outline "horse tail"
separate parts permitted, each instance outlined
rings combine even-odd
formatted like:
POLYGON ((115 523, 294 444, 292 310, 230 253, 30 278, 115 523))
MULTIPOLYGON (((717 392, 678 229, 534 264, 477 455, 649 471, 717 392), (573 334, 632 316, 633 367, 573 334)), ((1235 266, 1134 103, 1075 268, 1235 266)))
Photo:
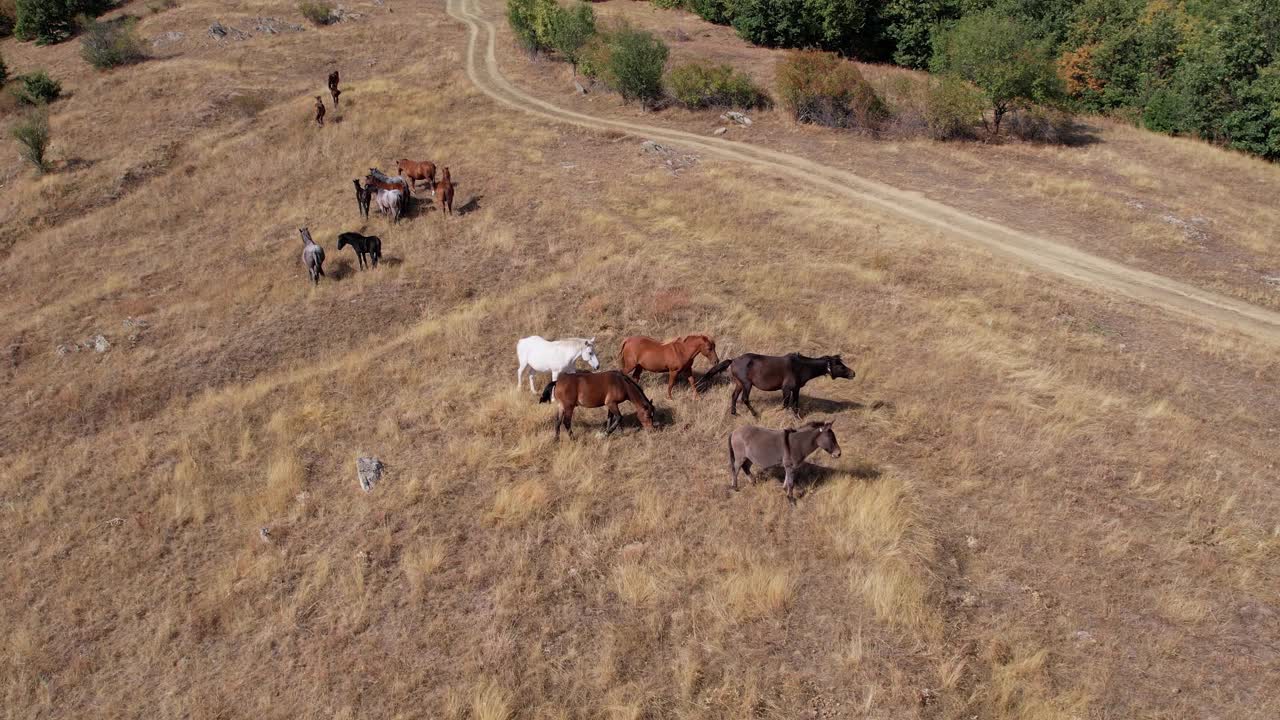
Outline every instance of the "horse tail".
POLYGON ((733 437, 731 433, 728 438, 728 449, 729 467, 731 475, 735 471, 737 466, 733 445, 733 437))
POLYGON ((539 401, 541 403, 549 403, 551 399, 557 380, 553 380, 547 384, 542 392, 539 401))
POLYGON ((624 372, 620 371, 615 371, 621 376, 626 384, 635 392, 647 411, 652 413, 655 409, 651 401, 644 392, 639 383, 624 372))
POLYGON ((698 392, 704 392, 709 388, 711 379, 725 370, 733 362, 733 358, 723 360, 706 371, 696 384, 698 392))

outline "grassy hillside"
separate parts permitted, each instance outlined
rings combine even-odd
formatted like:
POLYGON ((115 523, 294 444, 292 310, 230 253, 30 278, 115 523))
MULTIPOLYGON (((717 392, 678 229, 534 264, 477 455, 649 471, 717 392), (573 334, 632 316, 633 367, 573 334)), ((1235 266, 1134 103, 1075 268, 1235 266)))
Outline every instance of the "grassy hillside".
MULTIPOLYGON (((271 34, 253 30, 259 16, 304 23, 290 2, 189 0, 158 15, 130 2, 156 58, 104 75, 83 64, 74 45, 0 45, 15 73, 44 66, 69 95, 51 107, 55 172, 39 178, 11 152, 0 157, 5 411, 0 416, 0 541, 8 550, 0 592, 0 714, 7 718, 56 717, 902 718, 1274 717, 1280 528, 1275 524, 1276 362, 1274 349, 1016 268, 900 219, 717 159, 644 153, 642 137, 561 127, 494 104, 467 82, 465 30, 437 2, 348 3, 361 17, 326 28, 271 34), (647 433, 628 415, 622 433, 602 439, 604 410, 579 412, 576 441, 552 442, 550 409, 515 387, 515 340, 525 335, 596 335, 607 368, 625 335, 714 334, 723 357, 749 352, 840 352, 859 377, 805 387, 806 413, 835 420, 843 457, 814 456, 796 506, 786 504, 776 478, 729 493, 726 447, 728 387, 667 401, 656 378, 645 380, 664 427, 647 433), (394 227, 375 215, 364 231, 383 237, 384 266, 364 273, 334 247, 337 232, 361 229, 349 180, 404 155, 448 164, 459 187, 453 219, 428 209, 394 227), (298 258, 305 224, 329 252, 329 277, 313 289, 298 258), (331 67, 343 72, 343 107, 322 130, 309 120, 331 67), (371 494, 358 490, 354 462, 363 454, 382 458, 388 472, 371 494), (214 41, 205 32, 215 19, 254 37, 214 41), (55 352, 101 333, 109 351, 55 352)), ((1204 147, 1101 124, 1087 149, 886 144, 795 127, 766 112, 745 136, 943 195, 956 204, 1242 295, 1240 262, 1267 264, 1278 250, 1261 223, 1275 169, 1204 147), (1206 211, 1225 247, 1160 255, 1132 221, 1124 196, 1206 211), (1236 193, 1219 185, 1221 177, 1247 177, 1236 193), (1251 251, 1236 229, 1259 232, 1251 251)), ((561 65, 530 63, 508 44, 499 57, 509 75, 539 95, 598 114, 641 114, 601 94, 575 99, 561 65)), ((666 112, 644 121, 710 130, 716 115, 666 112)), ((760 394, 761 424, 786 425, 777 394, 760 394)), ((499 19, 501 3, 485 0, 477 10, 499 19)))

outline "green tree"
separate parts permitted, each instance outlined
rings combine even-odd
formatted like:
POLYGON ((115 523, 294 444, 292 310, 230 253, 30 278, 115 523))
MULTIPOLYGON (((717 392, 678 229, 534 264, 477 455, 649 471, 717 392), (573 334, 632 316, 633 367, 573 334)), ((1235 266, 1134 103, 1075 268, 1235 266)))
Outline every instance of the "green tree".
POLYGON ((1004 15, 997 11, 989 10, 966 16, 950 28, 935 35, 932 65, 935 72, 953 74, 976 85, 985 95, 993 115, 994 134, 998 135, 1004 115, 1018 103, 1043 102, 1057 99, 1061 93, 1060 82, 1048 48, 1025 22, 1004 15))
POLYGON ((79 15, 98 16, 112 6, 110 0, 16 0, 14 35, 21 40, 34 40, 41 45, 59 42, 70 37, 75 29, 75 18, 79 15))
POLYGON ((549 44, 571 64, 575 75, 582 49, 596 32, 594 11, 587 2, 577 2, 572 8, 561 8, 552 17, 549 35, 549 44))
POLYGON ((662 97, 662 74, 669 52, 666 45, 652 33, 623 25, 609 34, 608 41, 610 48, 608 56, 609 68, 608 74, 616 85, 615 89, 628 101, 638 100, 647 108, 662 97))

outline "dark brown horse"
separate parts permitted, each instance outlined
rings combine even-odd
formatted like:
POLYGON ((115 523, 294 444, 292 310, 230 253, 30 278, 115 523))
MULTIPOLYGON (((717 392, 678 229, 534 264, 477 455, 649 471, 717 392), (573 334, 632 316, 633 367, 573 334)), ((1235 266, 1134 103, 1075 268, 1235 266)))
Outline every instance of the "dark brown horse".
POLYGON ((339 72, 335 70, 328 75, 328 87, 333 99, 335 110, 338 108, 340 91, 339 86, 339 72))
POLYGON ((358 179, 353 179, 358 207, 359 212, 363 218, 367 220, 369 215, 369 207, 373 192, 372 186, 361 186, 358 179))
POLYGON ((315 104, 315 120, 318 126, 323 127, 326 110, 321 98, 321 96, 315 96, 316 103, 315 104))
POLYGON ((418 180, 426 182, 428 189, 432 189, 435 184, 436 168, 435 164, 429 161, 414 161, 406 159, 397 160, 397 174, 409 180, 411 186, 416 186, 418 180))
POLYGON ((621 347, 620 360, 621 370, 638 380, 643 371, 669 373, 667 392, 671 400, 673 387, 681 375, 686 376, 695 396, 699 393, 692 372, 693 362, 700 353, 713 365, 719 362, 714 341, 706 335, 689 335, 664 343, 645 336, 632 336, 625 339, 621 347))
POLYGON ((769 356, 754 354, 745 354, 729 360, 722 361, 708 370, 698 384, 699 389, 705 391, 712 377, 729 367, 734 386, 729 413, 736 415, 737 402, 740 396, 743 403, 754 415, 759 416, 748 400, 753 387, 768 391, 783 390, 783 408, 789 408, 799 417, 799 391, 810 380, 825 375, 835 378, 854 378, 855 372, 846 366, 838 355, 810 357, 794 352, 784 356, 769 356))
POLYGON ((753 466, 764 469, 781 465, 785 471, 784 488, 789 499, 793 499, 794 471, 811 453, 820 448, 836 458, 840 458, 841 450, 832 428, 832 422, 811 422, 800 428, 777 431, 749 425, 735 429, 729 437, 729 459, 733 491, 738 489, 738 473, 740 469, 755 482, 751 472, 753 466))
POLYGON ((553 395, 559 406, 555 418, 555 436, 558 441, 562 425, 573 438, 572 419, 574 409, 579 406, 591 408, 605 406, 609 409, 605 434, 610 434, 620 426, 621 414, 618 408, 619 403, 630 401, 635 407, 638 419, 645 428, 653 429, 654 406, 637 383, 621 372, 614 370, 601 372, 563 373, 544 388, 540 398, 541 403, 549 403, 553 395))
POLYGON ((440 204, 442 217, 445 214, 452 215, 452 210, 454 194, 454 184, 451 179, 449 167, 443 167, 441 180, 433 185, 433 194, 435 194, 440 204))

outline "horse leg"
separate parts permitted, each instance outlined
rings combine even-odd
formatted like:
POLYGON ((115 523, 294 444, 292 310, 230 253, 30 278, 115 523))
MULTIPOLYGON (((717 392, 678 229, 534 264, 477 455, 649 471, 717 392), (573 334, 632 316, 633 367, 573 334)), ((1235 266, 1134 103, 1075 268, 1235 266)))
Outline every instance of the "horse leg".
POLYGON ((736 416, 738 411, 736 409, 738 400, 742 393, 742 387, 735 379, 734 386, 731 397, 730 414, 736 416))
POLYGON ((560 438, 560 434, 562 422, 562 412, 558 406, 553 420, 554 434, 555 440, 558 442, 560 438))
POLYGON ((759 414, 750 403, 749 397, 752 386, 749 381, 744 383, 742 391, 742 401, 744 406, 751 412, 754 417, 758 418, 759 414))
POLYGON ((794 467, 790 466, 784 466, 784 488, 788 500, 794 501, 794 467))
POLYGON ((627 371, 631 376, 633 380, 638 381, 641 376, 643 372, 643 368, 637 363, 631 370, 627 371))
POLYGON ((572 428, 573 405, 563 411, 563 421, 564 427, 571 439, 575 438, 572 428))
POLYGON ((606 435, 612 434, 620 425, 621 417, 621 413, 616 402, 609 402, 607 405, 607 412, 606 435))
POLYGON ((797 419, 801 417, 799 406, 799 387, 793 387, 788 390, 784 387, 784 398, 789 396, 790 408, 797 419))
POLYGON ((672 389, 677 380, 681 370, 677 369, 669 370, 669 379, 667 389, 668 399, 672 401, 672 389))
MULTIPOLYGON (((517 390, 520 388, 523 377, 524 371, 526 367, 525 363, 521 362, 518 368, 517 375, 517 382, 516 386, 517 390)), ((530 377, 530 385, 532 390, 532 377, 530 377)))

